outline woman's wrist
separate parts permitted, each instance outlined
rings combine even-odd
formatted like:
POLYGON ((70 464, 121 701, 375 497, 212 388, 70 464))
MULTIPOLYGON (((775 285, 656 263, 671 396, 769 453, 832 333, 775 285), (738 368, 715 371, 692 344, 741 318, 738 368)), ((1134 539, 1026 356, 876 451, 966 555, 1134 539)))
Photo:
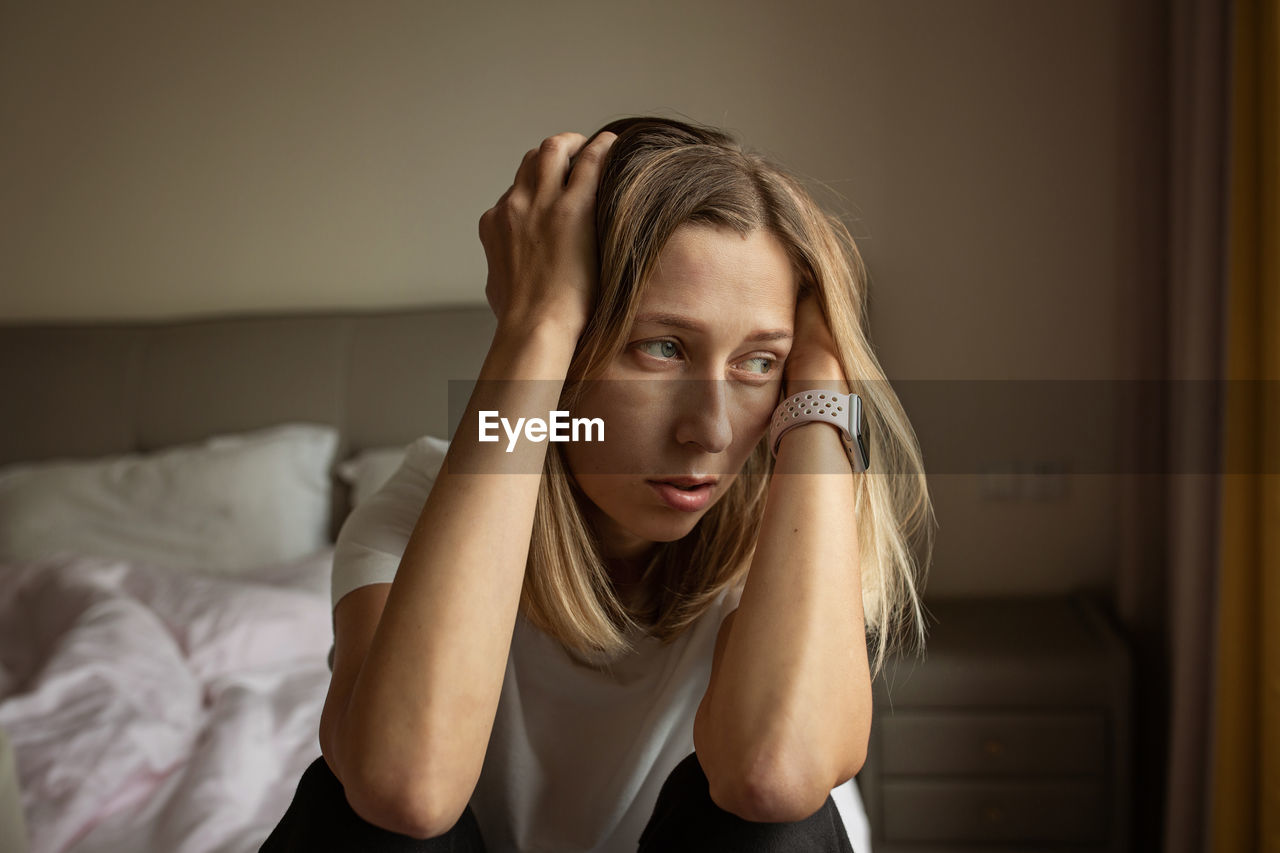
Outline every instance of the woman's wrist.
POLYGON ((481 378, 490 379, 553 379, 563 382, 577 344, 577 336, 563 326, 549 322, 516 326, 500 323, 492 340, 481 378))
POLYGON ((585 320, 581 321, 573 319, 566 314, 547 313, 517 318, 509 316, 499 320, 495 336, 508 340, 544 340, 550 342, 570 341, 575 345, 585 326, 585 320))
POLYGON ((787 377, 784 382, 783 397, 789 397, 799 392, 811 390, 828 390, 846 394, 851 392, 839 363, 833 356, 814 361, 810 360, 801 365, 787 364, 787 377))

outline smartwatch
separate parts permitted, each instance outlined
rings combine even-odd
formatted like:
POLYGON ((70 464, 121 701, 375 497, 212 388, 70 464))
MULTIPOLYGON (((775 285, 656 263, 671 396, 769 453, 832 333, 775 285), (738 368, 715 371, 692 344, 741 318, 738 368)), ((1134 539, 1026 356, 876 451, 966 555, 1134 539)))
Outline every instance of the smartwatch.
POLYGON ((869 469, 868 427, 859 395, 822 390, 811 390, 797 393, 783 400, 775 411, 770 430, 770 449, 775 459, 781 437, 790 429, 804 424, 816 422, 831 424, 840 430, 843 444, 854 473, 864 472, 869 469))

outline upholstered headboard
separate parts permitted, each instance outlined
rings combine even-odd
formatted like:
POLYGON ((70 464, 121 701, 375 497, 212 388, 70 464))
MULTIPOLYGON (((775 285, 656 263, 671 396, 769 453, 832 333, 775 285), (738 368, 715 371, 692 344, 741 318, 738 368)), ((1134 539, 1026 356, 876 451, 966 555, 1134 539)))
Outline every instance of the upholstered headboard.
MULTIPOLYGON (((0 324, 0 396, 4 409, 0 443, 0 465, 20 461, 91 457, 155 449, 287 422, 331 423, 341 431, 338 460, 365 448, 403 444, 425 434, 449 438, 462 411, 449 413, 449 380, 475 380, 497 325, 491 310, 482 306, 371 313, 345 312, 240 316, 186 321, 91 324, 0 324)), ((347 493, 335 480, 334 532, 346 513, 347 493)))

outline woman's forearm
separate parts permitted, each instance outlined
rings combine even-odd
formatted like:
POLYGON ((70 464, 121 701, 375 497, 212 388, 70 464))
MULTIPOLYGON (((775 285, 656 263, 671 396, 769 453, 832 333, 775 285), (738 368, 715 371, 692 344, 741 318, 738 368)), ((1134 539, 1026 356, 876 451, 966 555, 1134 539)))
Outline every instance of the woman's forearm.
POLYGON ((478 412, 493 409, 513 423, 517 417, 545 417, 556 407, 577 338, 571 331, 541 325, 534 332, 497 333, 442 467, 407 544, 370 647, 338 727, 343 763, 358 762, 363 781, 383 789, 410 789, 432 799, 437 813, 465 803, 478 779, 497 708, 521 592, 546 442, 519 441, 510 453, 505 436, 499 442, 478 442, 478 412))
MULTIPOLYGON (((836 429, 819 423, 790 430, 781 440, 755 553, 746 585, 695 723, 696 748, 714 786, 718 779, 724 796, 754 820, 796 820, 818 810, 831 788, 853 776, 864 761, 871 716, 870 678, 865 642, 854 504, 856 483, 836 429)), ((846 392, 841 383, 810 383, 846 392)))

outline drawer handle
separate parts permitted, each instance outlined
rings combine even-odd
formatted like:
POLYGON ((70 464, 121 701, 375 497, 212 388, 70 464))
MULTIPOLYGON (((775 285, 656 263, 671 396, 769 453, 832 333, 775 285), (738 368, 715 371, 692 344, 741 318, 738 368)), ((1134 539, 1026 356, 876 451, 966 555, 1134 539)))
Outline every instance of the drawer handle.
POLYGON ((1003 754, 1005 750, 1003 742, 993 739, 989 739, 984 742, 983 749, 987 755, 995 757, 1003 754))

